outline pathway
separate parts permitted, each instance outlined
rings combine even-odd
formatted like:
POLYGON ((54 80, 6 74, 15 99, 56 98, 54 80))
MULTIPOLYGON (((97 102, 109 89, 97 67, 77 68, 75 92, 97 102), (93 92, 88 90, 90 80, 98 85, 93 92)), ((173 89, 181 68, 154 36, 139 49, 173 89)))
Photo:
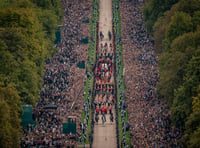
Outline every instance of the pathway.
POLYGON ((99 112, 99 121, 95 123, 94 127, 93 148, 116 148, 117 146, 116 130, 115 115, 114 103, 113 103, 115 99, 114 94, 114 74, 113 76, 114 68, 114 54, 112 44, 112 34, 110 40, 109 36, 108 32, 112 32, 112 0, 100 0, 99 21, 99 48, 97 54, 97 58, 95 70, 96 79, 95 84, 96 93, 95 97, 94 102, 96 105, 96 110, 102 110, 106 108, 108 110, 105 116, 106 118, 106 122, 102 124, 102 119, 103 113, 99 112), (112 115, 108 112, 111 107, 114 118, 113 122, 110 121, 110 116, 112 115), (103 35, 103 37, 101 40, 101 35, 103 35))

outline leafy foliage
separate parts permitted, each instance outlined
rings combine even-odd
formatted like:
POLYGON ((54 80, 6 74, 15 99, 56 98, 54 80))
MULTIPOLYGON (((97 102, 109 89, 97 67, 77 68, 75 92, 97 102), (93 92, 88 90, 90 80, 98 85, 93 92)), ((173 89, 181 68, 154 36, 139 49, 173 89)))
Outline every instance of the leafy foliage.
POLYGON ((19 147, 19 141, 18 137, 22 134, 19 133, 21 132, 19 116, 20 110, 20 100, 16 90, 14 88, 10 87, 0 87, 0 144, 1 146, 10 148, 11 147, 19 147))
POLYGON ((191 19, 190 15, 187 14, 182 12, 178 12, 174 14, 171 18, 171 23, 169 24, 169 28, 167 34, 168 32, 168 37, 170 41, 174 40, 176 37, 180 36, 185 33, 192 31, 192 26, 191 19))
POLYGON ((165 11, 170 9, 172 5, 176 3, 177 2, 179 1, 177 0, 161 0, 163 1, 159 0, 147 0, 145 3, 144 8, 143 6, 143 11, 144 17, 146 21, 146 25, 149 32, 152 32, 153 31, 152 28, 154 24, 157 20, 159 17, 163 16, 163 15, 165 11))
POLYGON ((170 106, 171 112, 171 116, 173 125, 177 127, 185 130, 184 134, 181 140, 182 144, 186 147, 199 147, 200 135, 200 117, 200 74, 200 31, 199 27, 200 21, 200 0, 185 0, 169 1, 169 9, 162 9, 166 7, 166 3, 162 1, 152 0, 148 0, 145 5, 143 9, 144 15, 147 23, 147 27, 150 32, 153 27, 153 33, 155 41, 155 46, 156 50, 160 55, 160 62, 159 66, 160 70, 160 80, 157 86, 159 92, 168 102, 170 106))
POLYGON ((20 109, 22 104, 30 104, 34 105, 39 97, 39 91, 41 86, 45 59, 54 52, 53 43, 55 39, 55 33, 57 26, 60 21, 62 16, 61 13, 60 4, 58 0, 45 1, 39 0, 38 1, 32 0, 8 0, 4 1, 0 1, 0 71, 0 143, 1 147, 19 147, 19 139, 21 135, 20 117, 21 109, 20 109))

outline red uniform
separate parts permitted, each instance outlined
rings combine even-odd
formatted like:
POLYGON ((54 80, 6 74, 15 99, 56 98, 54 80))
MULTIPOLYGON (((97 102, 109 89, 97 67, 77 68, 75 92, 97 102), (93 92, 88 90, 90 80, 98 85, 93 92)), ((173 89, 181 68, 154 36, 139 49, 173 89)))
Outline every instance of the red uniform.
POLYGON ((99 113, 99 108, 96 108, 96 113, 99 113))

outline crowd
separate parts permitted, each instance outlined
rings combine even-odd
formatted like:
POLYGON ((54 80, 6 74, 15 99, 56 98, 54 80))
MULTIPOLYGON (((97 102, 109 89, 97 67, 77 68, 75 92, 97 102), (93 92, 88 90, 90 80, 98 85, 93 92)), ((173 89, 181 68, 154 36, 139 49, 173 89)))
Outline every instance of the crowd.
MULTIPOLYGON (((116 127, 117 135, 117 147, 123 147, 128 148, 129 146, 129 142, 127 141, 128 137, 128 134, 125 132, 129 131, 129 127, 130 127, 129 123, 127 121, 127 105, 125 101, 126 100, 125 95, 125 87, 123 83, 124 76, 123 76, 124 74, 125 73, 120 70, 123 68, 122 57, 122 50, 120 46, 121 42, 120 36, 116 30, 114 32, 114 27, 117 27, 117 24, 120 20, 116 13, 113 15, 113 30, 112 30, 114 38, 113 42, 115 54, 114 58, 115 60, 115 80, 116 84, 115 85, 117 89, 116 90, 117 103, 116 104, 116 121, 118 121, 116 127), (121 133, 118 132, 121 131, 121 133), (118 95, 119 94, 121 95, 118 95)), ((113 12, 117 11, 115 10, 119 11, 119 7, 118 7, 117 3, 113 3, 113 12)))
POLYGON ((77 126, 81 121, 81 112, 83 108, 83 90, 85 75, 85 69, 81 69, 76 66, 78 62, 87 60, 87 54, 88 44, 81 44, 81 39, 88 36, 89 28, 89 24, 83 23, 83 21, 90 19, 90 12, 91 4, 89 0, 62 0, 61 2, 63 7, 64 15, 62 27, 62 32, 61 43, 56 45, 58 52, 51 58, 46 61, 46 69, 44 73, 44 83, 40 94, 40 98, 34 110, 33 115, 36 122, 36 126, 31 125, 26 129, 24 129, 24 138, 21 142, 21 147, 32 147, 36 146, 57 147, 76 147, 79 136, 81 130, 78 125, 77 134, 73 134, 71 133, 67 135, 63 133, 63 122, 66 122, 68 116, 76 116, 77 126))
MULTIPOLYGON (((29 125, 27 129, 24 129, 24 140, 21 141, 21 147, 45 146, 48 147, 76 147, 80 131, 85 134, 86 127, 89 117, 90 101, 83 102, 83 91, 85 74, 85 70, 77 68, 76 64, 81 61, 86 61, 88 45, 80 43, 81 39, 88 36, 89 28, 89 24, 84 24, 81 22, 90 18, 90 12, 91 4, 89 0, 62 0, 64 14, 61 43, 57 45, 58 51, 54 56, 46 61, 46 68, 44 76, 44 84, 40 94, 40 98, 34 111, 34 117, 37 123, 36 126, 29 125), (63 134, 63 124, 69 115, 77 117, 77 134, 71 134, 67 135, 63 134), (81 113, 84 109, 87 116, 81 124, 81 113)), ((138 1, 120 0, 121 23, 122 31, 123 58, 125 71, 125 76, 126 94, 121 93, 120 98, 127 97, 126 102, 120 99, 121 116, 124 117, 127 109, 129 116, 129 124, 123 123, 123 129, 130 125, 131 143, 133 147, 179 147, 177 140, 181 134, 181 131, 171 127, 170 114, 168 107, 164 101, 157 95, 156 88, 156 84, 159 79, 158 60, 153 50, 152 40, 148 36, 145 29, 141 11, 142 4, 138 1)), ((114 66, 114 46, 112 42, 108 40, 107 44, 102 42, 97 50, 96 57, 96 63, 92 68, 95 77, 94 94, 94 101, 95 117, 102 116, 106 114, 113 114, 112 108, 114 107, 115 101, 114 66)), ((101 33, 100 37, 102 41, 105 35, 101 33)), ((111 41, 112 35, 108 31, 109 38, 111 41)), ((122 80, 118 80, 119 87, 122 83, 122 80)), ((116 61, 116 64, 119 65, 121 61, 116 61)), ((106 121, 104 117, 102 119, 106 121)))
POLYGON ((90 147, 92 146, 94 129, 94 118, 92 118, 94 113, 93 106, 92 101, 93 103, 94 93, 95 93, 93 88, 94 84, 93 74, 91 66, 92 67, 94 68, 95 58, 96 52, 96 48, 98 45, 98 40, 99 42, 98 35, 99 26, 98 21, 98 13, 99 15, 98 8, 98 4, 97 0, 94 0, 92 3, 92 14, 90 28, 91 28, 90 33, 90 44, 88 52, 88 61, 85 74, 86 74, 85 88, 84 93, 84 108, 82 114, 82 120, 80 124, 81 133, 80 140, 80 144, 81 144, 85 145, 88 140, 89 140, 90 147))
POLYGON ((156 89, 156 84, 159 79, 158 62, 158 58, 154 52, 153 47, 152 39, 148 36, 144 26, 144 22, 141 11, 142 5, 139 1, 121 0, 120 4, 122 35, 123 54, 125 73, 126 97, 126 104, 128 104, 127 110, 129 114, 129 119, 131 139, 131 145, 134 147, 180 147, 177 140, 181 136, 181 131, 172 127, 171 124, 169 108, 164 100, 158 96, 156 89))

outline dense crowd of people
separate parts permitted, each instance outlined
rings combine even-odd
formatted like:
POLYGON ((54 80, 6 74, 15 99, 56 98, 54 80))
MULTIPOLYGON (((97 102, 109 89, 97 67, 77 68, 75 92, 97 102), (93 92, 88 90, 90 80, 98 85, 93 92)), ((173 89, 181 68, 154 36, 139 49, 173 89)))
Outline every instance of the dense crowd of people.
MULTIPOLYGON (((87 61, 87 54, 88 44, 81 44, 81 39, 88 36, 89 28, 89 24, 81 23, 85 20, 90 19, 90 12, 91 4, 89 0, 62 0, 64 14, 61 43, 56 45, 58 52, 51 58, 46 61, 46 68, 44 76, 44 84, 40 94, 40 98, 33 113, 34 119, 37 123, 35 127, 30 124, 24 131, 24 140, 21 141, 21 147, 45 146, 50 147, 76 147, 80 132, 85 133, 89 117, 90 101, 82 102, 85 74, 85 69, 78 68, 76 64, 81 61, 87 61), (77 117, 77 134, 71 133, 67 135, 63 133, 63 122, 66 122, 69 115, 77 117), (81 123, 81 113, 83 109, 87 113, 83 123, 81 123)), ((171 127, 170 115, 167 104, 157 95, 156 88, 156 84, 159 79, 158 60, 154 52, 152 40, 147 34, 145 29, 141 11, 142 4, 140 1, 120 0, 121 23, 122 31, 123 58, 125 71, 125 76, 126 94, 121 94, 120 98, 126 97, 126 103, 121 98, 119 103, 122 116, 125 116, 126 109, 129 114, 129 124, 123 123, 123 129, 127 127, 130 131, 131 137, 131 146, 136 147, 179 147, 177 140, 181 136, 181 131, 171 127)), ((111 40, 112 36, 108 31, 109 41, 107 42, 101 42, 105 35, 100 31, 100 36, 101 43, 97 49, 96 58, 96 62, 92 69, 95 78, 94 91, 95 92, 93 105, 95 110, 95 120, 98 124, 99 117, 100 115, 103 122, 106 122, 106 114, 110 114, 110 119, 113 123, 113 109, 115 102, 114 63, 114 46, 111 40)), ((117 80, 121 86, 123 80, 117 80)), ((116 61, 118 65, 121 61, 116 61)))
POLYGON ((76 147, 78 139, 79 134, 81 130, 79 126, 77 126, 77 134, 63 134, 63 123, 67 121, 68 116, 76 116, 77 125, 81 122, 81 112, 83 108, 83 90, 85 75, 85 69, 78 68, 76 64, 81 61, 87 61, 87 54, 88 44, 82 44, 80 39, 88 37, 89 28, 89 24, 82 22, 86 20, 90 20, 90 14, 91 2, 88 0, 62 0, 61 2, 63 7, 64 15, 62 27, 62 32, 61 43, 56 45, 58 52, 51 58, 46 61, 46 69, 44 73, 44 83, 40 94, 40 98, 33 113, 34 120, 37 122, 36 126, 29 125, 27 129, 24 129, 24 140, 21 141, 21 147, 45 146, 48 147, 76 147))
POLYGON ((177 139, 181 136, 181 131, 172 127, 171 126, 170 116, 169 109, 167 105, 162 98, 157 95, 156 88, 156 84, 159 79, 158 63, 158 59, 153 49, 153 44, 151 38, 148 36, 144 26, 144 22, 141 11, 142 5, 139 1, 121 0, 120 4, 122 35, 123 54, 125 73, 126 95, 128 107, 127 110, 129 114, 129 119, 131 139, 131 143, 133 147, 179 147, 177 139))

